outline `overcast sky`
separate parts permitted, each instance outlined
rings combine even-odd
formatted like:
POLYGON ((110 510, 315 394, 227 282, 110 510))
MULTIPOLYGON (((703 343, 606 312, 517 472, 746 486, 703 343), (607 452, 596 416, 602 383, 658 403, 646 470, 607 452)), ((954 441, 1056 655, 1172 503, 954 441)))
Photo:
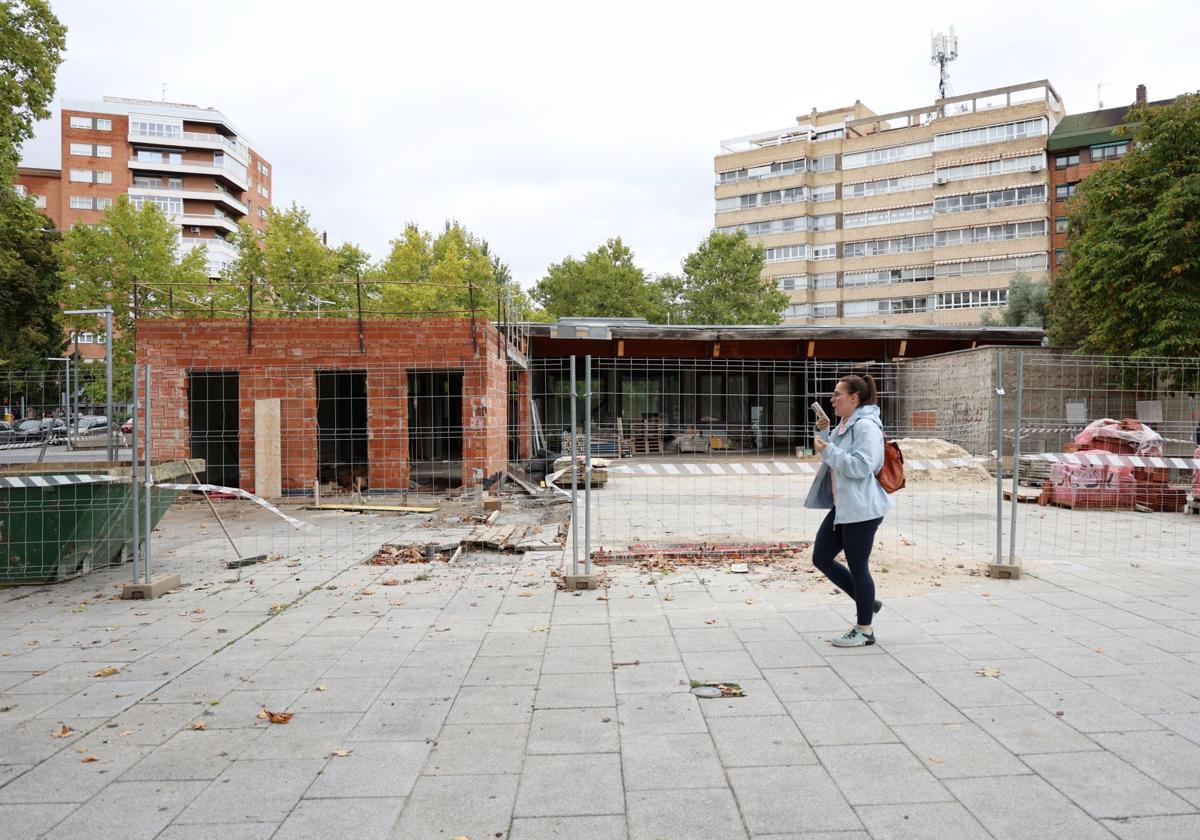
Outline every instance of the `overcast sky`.
MULTIPOLYGON (((105 95, 160 99, 165 82, 167 100, 216 107, 232 120, 274 166, 274 205, 304 205, 333 244, 353 240, 379 260, 407 221, 432 230, 453 217, 487 240, 527 288, 543 276, 546 266, 620 235, 650 272, 673 272, 712 226, 713 158, 722 139, 787 126, 812 108, 830 109, 860 100, 878 113, 920 107, 936 98, 937 72, 929 63, 929 31, 955 24, 962 53, 950 72, 956 94, 1048 77, 1072 113, 1096 109, 1099 82, 1107 107, 1131 102, 1136 84, 1145 83, 1153 100, 1200 88, 1196 50, 1200 20, 1190 3, 1092 1, 1060 6, 1043 2, 935 3, 666 2, 613 0, 589 5, 558 2, 259 2, 208 0, 201 4, 52 0, 54 10, 69 28, 66 59, 58 74, 58 95, 67 99, 98 99, 105 95)), ((24 152, 26 165, 59 167, 59 123, 45 122, 24 152)))

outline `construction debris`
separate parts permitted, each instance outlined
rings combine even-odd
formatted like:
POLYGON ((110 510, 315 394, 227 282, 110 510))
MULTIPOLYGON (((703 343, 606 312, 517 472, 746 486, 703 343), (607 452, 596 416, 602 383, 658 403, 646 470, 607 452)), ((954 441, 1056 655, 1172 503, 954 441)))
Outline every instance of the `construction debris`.
MULTIPOLYGON (((904 438, 893 441, 900 447, 906 460, 916 460, 920 461, 939 460, 968 459, 972 458, 971 454, 962 447, 937 438, 904 438)), ((960 466, 945 465, 940 469, 905 469, 905 478, 907 482, 919 481, 938 481, 968 483, 973 482, 990 481, 994 479, 979 462, 960 466)))

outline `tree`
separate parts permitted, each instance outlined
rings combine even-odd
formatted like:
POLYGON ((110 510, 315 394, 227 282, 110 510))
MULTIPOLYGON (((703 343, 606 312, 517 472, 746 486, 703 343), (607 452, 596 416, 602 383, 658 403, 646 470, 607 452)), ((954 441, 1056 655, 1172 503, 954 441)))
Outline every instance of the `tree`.
POLYGON ((1023 272, 1018 272, 1011 280, 1007 297, 1007 305, 998 318, 994 318, 990 313, 985 313, 981 319, 981 325, 988 326, 1044 327, 1048 295, 1048 288, 1046 284, 1035 280, 1023 272))
POLYGON ((1049 303, 1050 337, 1057 344, 1076 344, 1082 352, 1142 356, 1200 357, 1200 191, 1200 95, 1189 94, 1166 106, 1134 108, 1119 131, 1133 139, 1125 158, 1103 165, 1082 182, 1068 207, 1070 237, 1068 259, 1052 286, 1049 303))
POLYGON ((4 0, 0 5, 0 186, 8 190, 13 182, 21 145, 32 136, 34 122, 51 116, 48 107, 54 96, 56 71, 61 63, 65 44, 66 28, 58 21, 45 0, 4 0))
POLYGON ((762 276, 764 250, 762 246, 751 244, 745 232, 725 233, 714 231, 683 261, 682 310, 688 324, 779 324, 788 303, 788 296, 778 289, 771 278, 762 276))
MULTIPOLYGON (((134 359, 134 337, 135 305, 153 310, 166 308, 169 297, 179 301, 181 307, 189 304, 209 286, 203 251, 195 248, 179 255, 178 229, 153 202, 147 201, 138 209, 124 196, 119 196, 114 205, 96 225, 77 225, 64 233, 58 251, 64 285, 59 300, 67 309, 90 309, 110 305, 113 310, 113 337, 114 381, 125 382, 134 359), (134 298, 134 284, 139 285, 138 300, 134 298)), ((77 315, 69 321, 78 329, 96 331, 96 319, 82 320, 77 315)))
POLYGON ((65 341, 56 300, 61 284, 54 247, 57 236, 49 219, 36 210, 31 200, 19 196, 6 184, 0 190, 0 363, 7 372, 38 370, 48 366, 45 357, 59 355, 64 348, 65 341))
POLYGON ((662 322, 666 313, 659 291, 654 284, 648 282, 644 271, 633 263, 633 252, 617 237, 585 255, 581 261, 569 256, 561 262, 549 266, 545 277, 537 283, 531 295, 552 318, 571 317, 641 317, 653 322, 662 322))

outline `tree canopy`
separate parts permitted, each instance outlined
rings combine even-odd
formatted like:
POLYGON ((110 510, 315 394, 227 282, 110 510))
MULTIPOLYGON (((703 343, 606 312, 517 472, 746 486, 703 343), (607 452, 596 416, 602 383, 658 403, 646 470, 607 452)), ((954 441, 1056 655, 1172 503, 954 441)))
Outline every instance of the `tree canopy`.
POLYGON ((6 0, 0 4, 0 182, 6 190, 13 183, 21 145, 32 137, 34 122, 51 116, 48 107, 54 96, 56 75, 65 47, 66 29, 55 16, 46 0, 6 0))
POLYGON ((1045 323, 1048 294, 1048 288, 1046 284, 1035 280, 1023 272, 1019 272, 1012 277, 1008 291, 1006 307, 997 319, 985 312, 981 319, 982 325, 987 326, 1043 327, 1045 323))
POLYGON ((1122 133, 1133 138, 1126 156, 1104 165, 1083 180, 1068 206, 1069 248, 1065 266, 1052 285, 1049 307, 1051 339, 1058 344, 1077 345, 1082 352, 1143 356, 1200 356, 1200 95, 1182 95, 1170 105, 1134 108, 1122 133))
POLYGON ((714 231, 684 260, 681 295, 684 320, 691 324, 776 324, 780 322, 788 302, 788 296, 778 289, 771 278, 762 276, 765 249, 760 245, 750 244, 746 232, 725 233, 714 231))
POLYGON ((538 282, 531 295, 551 318, 572 317, 642 317, 652 322, 661 322, 666 314, 660 293, 641 268, 634 264, 633 253, 617 236, 579 259, 569 257, 548 267, 545 277, 538 282))

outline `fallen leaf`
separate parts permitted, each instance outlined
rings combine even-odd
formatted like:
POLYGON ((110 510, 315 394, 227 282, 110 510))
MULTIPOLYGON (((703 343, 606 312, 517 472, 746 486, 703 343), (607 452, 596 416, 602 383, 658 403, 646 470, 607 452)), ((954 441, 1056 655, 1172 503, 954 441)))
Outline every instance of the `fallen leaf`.
POLYGON ((942 756, 930 756, 928 760, 932 763, 937 764, 943 764, 945 760, 942 756))
POLYGON ((391 606, 401 607, 405 605, 405 601, 396 599, 397 600, 391 600, 387 602, 391 606))
POLYGON ((548 625, 535 625, 530 627, 530 630, 534 632, 543 632, 548 631, 549 627, 548 625))
POLYGON ((996 678, 1001 675, 1000 669, 992 667, 985 667, 977 670, 976 674, 983 676, 996 678))
POLYGON ((707 619, 703 622, 708 625, 712 625, 716 623, 717 619, 707 619))
POLYGON ((1105 648, 1103 647, 1099 647, 1095 649, 1095 652, 1099 654, 1103 654, 1105 652, 1105 648))
POLYGON ((270 723, 277 724, 285 724, 289 722, 295 714, 292 712, 273 712, 264 708, 256 715, 262 719, 267 719, 270 723))
POLYGON ((340 749, 332 751, 332 756, 337 757, 346 757, 350 755, 352 751, 350 750, 340 749))
POLYGON ((134 734, 134 732, 130 730, 126 730, 119 733, 120 738, 121 737, 127 737, 133 734, 134 734))
POLYGON ((609 599, 607 595, 600 595, 598 596, 597 596, 596 600, 601 601, 608 601, 609 599))
POLYGON ((106 666, 93 674, 92 676, 101 678, 111 676, 119 673, 120 669, 114 666, 106 666))
POLYGON ((396 578, 388 578, 381 581, 381 585, 386 586, 398 586, 401 582, 396 578))
POLYGON ((194 731, 202 731, 206 729, 207 725, 205 721, 196 721, 188 725, 187 729, 194 731))
POLYGON ((669 593, 663 596, 663 601, 671 601, 675 600, 675 596, 673 594, 669 593))
POLYGON ((66 724, 62 724, 60 729, 52 733, 55 738, 68 738, 73 732, 72 728, 66 724))
POLYGON ((367 588, 362 590, 360 594, 366 596, 373 595, 375 590, 367 588))
POLYGON ((755 603, 755 599, 752 597, 747 597, 744 602, 748 605, 752 605, 755 603))
POLYGON ((323 692, 327 690, 327 686, 323 685, 319 685, 315 687, 315 690, 319 692, 323 692))
POLYGON ((288 608, 288 604, 284 603, 277 603, 272 605, 269 609, 269 613, 273 615, 278 614, 282 612, 288 608))
POLYGON ((81 763, 91 763, 100 761, 99 757, 95 755, 86 755, 81 761, 81 763))

